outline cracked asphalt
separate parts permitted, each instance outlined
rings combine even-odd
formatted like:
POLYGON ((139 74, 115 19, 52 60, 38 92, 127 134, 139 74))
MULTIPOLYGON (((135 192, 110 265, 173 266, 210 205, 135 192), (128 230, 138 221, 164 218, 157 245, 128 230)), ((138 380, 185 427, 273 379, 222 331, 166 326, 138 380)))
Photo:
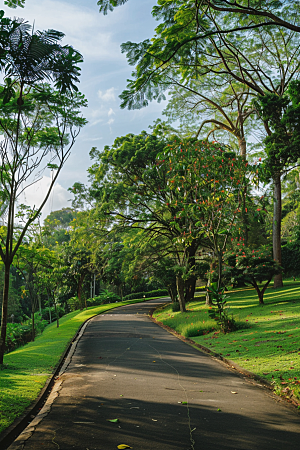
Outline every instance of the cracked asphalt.
POLYGON ((189 346, 152 322, 147 315, 150 309, 158 305, 161 299, 116 309, 96 317, 88 323, 67 368, 57 381, 53 393, 39 419, 32 422, 27 430, 10 446, 9 450, 23 449, 28 450, 54 449, 103 450, 116 449, 119 444, 126 444, 134 450, 223 450, 227 449, 256 450, 300 450, 300 417, 297 411, 275 396, 271 392, 241 376, 213 358, 189 346))

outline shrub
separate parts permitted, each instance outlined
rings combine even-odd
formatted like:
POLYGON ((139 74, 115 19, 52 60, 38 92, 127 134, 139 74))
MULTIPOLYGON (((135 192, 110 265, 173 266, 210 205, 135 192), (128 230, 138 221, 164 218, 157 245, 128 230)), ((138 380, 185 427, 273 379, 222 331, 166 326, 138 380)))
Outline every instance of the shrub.
POLYGON ((213 308, 210 308, 209 313, 209 317, 215 320, 220 327, 224 334, 236 330, 236 325, 233 316, 230 319, 229 314, 229 309, 226 305, 226 296, 224 293, 224 289, 220 290, 220 291, 212 286, 210 286, 209 291, 213 301, 212 302, 213 308))
MULTIPOLYGON (((47 307, 43 309, 42 309, 41 313, 42 317, 42 319, 48 321, 46 322, 50 323, 50 317, 49 308, 47 307)), ((64 308, 58 305, 57 305, 56 309, 59 318, 65 315, 65 311, 64 308)), ((51 320, 53 321, 57 319, 54 306, 50 308, 51 312, 51 320)))
MULTIPOLYGON (((32 320, 30 319, 23 323, 7 324, 6 347, 6 352, 10 352, 15 349, 19 347, 24 345, 32 340, 32 320)), ((41 319, 37 312, 35 315, 35 334, 41 334, 45 328, 49 323, 45 320, 41 319)))
POLYGON ((172 310, 173 312, 177 312, 180 311, 180 306, 179 302, 176 302, 172 303, 172 310))
POLYGON ((69 298, 66 303, 67 303, 68 307, 71 313, 72 312, 73 312, 79 309, 80 309, 81 305, 78 297, 76 296, 69 298))

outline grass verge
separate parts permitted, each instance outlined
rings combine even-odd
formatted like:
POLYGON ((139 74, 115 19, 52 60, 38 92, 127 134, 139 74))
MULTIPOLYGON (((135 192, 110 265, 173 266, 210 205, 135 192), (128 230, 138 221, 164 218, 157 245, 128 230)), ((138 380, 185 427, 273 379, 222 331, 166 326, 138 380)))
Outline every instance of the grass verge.
POLYGON ((275 392, 288 398, 292 395, 300 402, 300 283, 286 280, 283 288, 275 289, 269 288, 264 297, 265 305, 259 306, 257 295, 254 289, 243 289, 228 292, 228 298, 227 303, 239 327, 237 331, 224 335, 213 320, 208 317, 208 308, 203 301, 195 301, 188 304, 187 313, 173 312, 170 305, 156 310, 153 316, 156 320, 170 327, 185 337, 190 337, 194 341, 235 362, 240 366, 264 378, 274 385, 275 392))
POLYGON ((13 423, 37 397, 48 379, 53 373, 69 343, 72 339, 83 322, 96 315, 117 307, 144 301, 144 299, 136 299, 112 304, 108 304, 95 307, 91 307, 86 310, 80 312, 78 311, 70 313, 61 318, 59 328, 56 327, 56 322, 47 326, 43 333, 32 342, 4 356, 4 364, 0 373, 0 433, 13 423))

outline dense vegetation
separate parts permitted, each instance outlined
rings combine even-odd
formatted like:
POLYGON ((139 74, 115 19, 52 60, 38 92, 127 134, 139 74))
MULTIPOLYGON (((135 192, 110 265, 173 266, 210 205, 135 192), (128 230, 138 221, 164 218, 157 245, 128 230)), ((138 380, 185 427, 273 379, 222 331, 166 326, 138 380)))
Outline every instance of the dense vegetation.
MULTIPOLYGON (((230 2, 219 0, 207 2, 194 1, 160 0, 152 12, 158 23, 154 36, 140 43, 127 42, 121 46, 134 70, 127 87, 121 95, 121 107, 132 109, 146 107, 149 102, 170 98, 164 111, 167 121, 157 120, 148 131, 116 137, 112 145, 90 151, 89 181, 87 185, 77 182, 69 189, 73 196, 72 206, 51 213, 41 225, 39 220, 41 211, 81 129, 86 123, 81 110, 88 104, 77 88, 82 58, 71 46, 61 46, 62 32, 34 32, 23 21, 7 19, 0 12, 0 67, 4 80, 0 87, 0 217, 0 288, 3 292, 1 320, 0 363, 3 368, 3 355, 34 339, 50 323, 52 328, 60 325, 60 318, 77 311, 126 299, 169 294, 173 302, 172 311, 180 311, 182 321, 195 297, 197 279, 206 289, 203 294, 207 300, 198 308, 211 319, 193 326, 193 330, 212 331, 208 324, 213 323, 225 333, 238 331, 248 320, 241 313, 238 320, 230 318, 224 294, 226 288, 254 287, 258 307, 267 304, 260 312, 267 321, 270 284, 282 290, 284 276, 300 277, 300 127, 300 54, 299 1, 250 1, 230 2), (41 204, 31 208, 18 202, 21 194, 44 170, 52 171, 52 182, 41 204)), ((100 11, 105 13, 127 1, 99 0, 100 11)), ((244 293, 236 291, 234 305, 243 302, 244 293)), ((23 0, 6 0, 10 6, 25 5, 23 0)))

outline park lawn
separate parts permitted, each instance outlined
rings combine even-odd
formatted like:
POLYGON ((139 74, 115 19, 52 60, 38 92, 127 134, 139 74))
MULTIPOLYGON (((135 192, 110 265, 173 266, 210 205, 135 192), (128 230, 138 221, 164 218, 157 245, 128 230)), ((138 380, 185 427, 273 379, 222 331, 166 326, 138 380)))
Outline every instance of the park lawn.
POLYGON ((132 300, 111 304, 107 304, 95 307, 91 307, 83 311, 76 311, 68 314, 61 318, 59 328, 56 327, 56 322, 47 326, 42 334, 36 337, 35 341, 17 349, 14 351, 5 355, 3 368, 0 371, 0 433, 16 420, 24 411, 37 397, 48 379, 53 373, 59 362, 61 357, 82 323, 88 319, 96 315, 117 307, 138 302, 144 301, 144 299, 138 300, 132 300))
POLYGON ((190 337, 193 341, 206 347, 272 383, 276 393, 288 396, 292 393, 300 401, 300 283, 289 280, 284 282, 284 287, 274 290, 271 286, 266 292, 264 298, 265 305, 259 306, 256 291, 251 288, 237 290, 228 292, 227 303, 239 327, 237 331, 224 335, 213 320, 208 317, 208 308, 203 301, 194 301, 187 305, 188 313, 172 312, 171 305, 156 310, 153 316, 157 320, 170 327, 185 337, 190 337))

